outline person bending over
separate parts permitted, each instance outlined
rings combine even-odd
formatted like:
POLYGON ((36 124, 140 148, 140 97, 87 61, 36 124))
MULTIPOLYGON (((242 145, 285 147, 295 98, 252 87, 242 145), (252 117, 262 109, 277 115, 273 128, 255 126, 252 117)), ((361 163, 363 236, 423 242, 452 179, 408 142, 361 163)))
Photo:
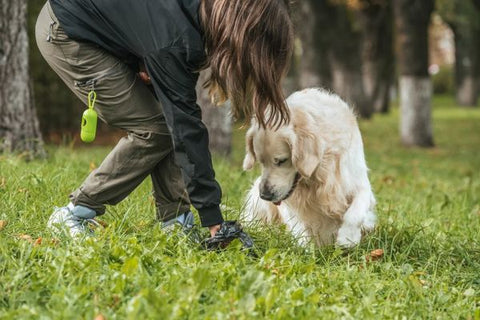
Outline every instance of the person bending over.
POLYGON ((126 131, 128 135, 121 139, 96 170, 92 171, 80 187, 70 194, 70 203, 65 207, 55 209, 49 221, 49 226, 63 224, 72 236, 87 234, 87 222, 105 212, 105 205, 115 205, 131 193, 147 176, 151 176, 158 219, 166 225, 176 222, 192 223, 191 204, 197 209, 203 227, 208 227, 213 237, 224 222, 220 208, 221 189, 215 177, 208 145, 208 132, 201 118, 201 110, 197 104, 195 88, 200 70, 210 67, 211 73, 205 85, 216 103, 231 99, 234 116, 255 117, 264 126, 276 126, 290 121, 282 92, 281 83, 287 71, 293 48, 293 29, 286 0, 49 0, 40 12, 36 26, 36 39, 40 52, 51 67, 80 99, 86 103, 88 94, 94 90, 97 96, 95 110, 103 122, 126 131))

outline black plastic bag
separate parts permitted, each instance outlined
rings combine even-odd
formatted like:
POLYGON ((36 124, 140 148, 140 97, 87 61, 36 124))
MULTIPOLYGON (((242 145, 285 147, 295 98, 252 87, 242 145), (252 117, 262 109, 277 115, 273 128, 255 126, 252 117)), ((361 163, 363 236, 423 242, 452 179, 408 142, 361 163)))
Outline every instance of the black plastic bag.
POLYGON ((236 221, 224 221, 221 225, 219 230, 214 237, 208 238, 203 241, 203 246, 208 250, 214 250, 223 249, 227 247, 229 243, 235 239, 239 239, 243 245, 243 249, 250 249, 254 247, 254 243, 251 237, 245 232, 240 224, 236 221))

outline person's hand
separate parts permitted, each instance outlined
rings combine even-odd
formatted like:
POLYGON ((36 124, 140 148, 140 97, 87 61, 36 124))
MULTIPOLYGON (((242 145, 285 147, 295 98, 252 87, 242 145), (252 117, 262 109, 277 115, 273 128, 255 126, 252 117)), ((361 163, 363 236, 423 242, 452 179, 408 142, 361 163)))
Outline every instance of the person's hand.
POLYGON ((254 244, 250 236, 244 231, 239 223, 235 221, 224 221, 222 224, 209 227, 211 235, 212 236, 202 241, 204 246, 208 250, 219 250, 226 248, 230 244, 233 239, 238 239, 242 242, 243 248, 248 249, 253 248, 254 244))
POLYGON ((147 85, 151 85, 151 79, 147 72, 144 64, 142 63, 140 63, 139 66, 139 70, 138 75, 141 80, 147 85))
POLYGON ((216 233, 220 230, 221 226, 219 223, 218 225, 216 225, 208 227, 212 238, 213 237, 214 237, 216 233))

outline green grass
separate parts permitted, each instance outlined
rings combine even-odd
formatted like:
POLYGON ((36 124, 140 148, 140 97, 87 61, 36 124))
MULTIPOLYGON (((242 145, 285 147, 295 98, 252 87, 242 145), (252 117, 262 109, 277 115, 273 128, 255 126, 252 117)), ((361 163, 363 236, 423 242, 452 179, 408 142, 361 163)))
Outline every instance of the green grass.
MULTIPOLYGON (((405 149, 400 145, 398 135, 398 113, 395 109, 390 115, 378 115, 371 121, 361 121, 371 181, 378 199, 378 228, 355 249, 346 252, 330 247, 319 250, 298 247, 283 228, 256 226, 249 228, 258 245, 258 257, 247 255, 235 244, 222 253, 204 252, 192 246, 179 236, 166 236, 155 222, 149 180, 118 206, 110 207, 104 219, 110 226, 95 239, 78 243, 64 239, 54 244, 44 226, 54 207, 65 204, 70 191, 76 188, 89 171, 91 163, 98 165, 109 149, 91 147, 79 149, 50 147, 48 161, 24 162, 20 157, 4 156, 0 157, 0 219, 9 223, 0 233, 0 319, 91 319, 100 314, 109 319, 254 319, 480 319, 480 254, 479 237, 480 213, 480 109, 459 109, 449 98, 437 97, 434 106, 434 134, 437 147, 430 149, 405 149), (379 261, 367 262, 365 256, 378 247, 386 252, 379 261), (24 234, 36 239, 42 236, 42 243, 38 246, 18 236, 24 234)), ((244 194, 258 172, 242 173, 241 166, 243 151, 243 133, 239 129, 235 138, 233 160, 215 159, 217 177, 223 187, 227 218, 237 218, 244 194)))

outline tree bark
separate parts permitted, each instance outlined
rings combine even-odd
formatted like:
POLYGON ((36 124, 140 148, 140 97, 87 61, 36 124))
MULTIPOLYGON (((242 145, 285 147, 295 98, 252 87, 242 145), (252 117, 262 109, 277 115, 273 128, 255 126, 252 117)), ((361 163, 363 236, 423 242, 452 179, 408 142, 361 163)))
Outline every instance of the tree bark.
MULTIPOLYGON (((480 74, 479 70, 480 64, 480 41, 479 37, 480 27, 477 25, 478 21, 469 21, 469 23, 449 23, 454 33, 455 49, 455 76, 456 98, 457 103, 462 106, 476 106, 478 101, 479 78, 480 74)), ((475 18, 480 19, 480 12, 475 10, 469 14, 476 17, 475 18)))
POLYGON ((221 106, 214 105, 211 100, 208 93, 208 89, 202 87, 208 76, 208 70, 206 70, 201 72, 197 86, 197 100, 202 109, 202 119, 209 131, 209 140, 210 150, 215 153, 225 156, 230 156, 232 149, 232 141, 233 121, 231 115, 231 108, 230 101, 221 106))
POLYGON ((363 118, 370 118, 373 112, 370 102, 368 100, 363 83, 363 77, 361 69, 361 62, 357 61, 358 65, 354 66, 349 62, 354 60, 349 60, 344 56, 340 57, 335 53, 339 52, 332 51, 334 52, 330 52, 329 60, 332 68, 332 85, 334 92, 340 96, 353 106, 359 115, 363 118))
POLYGON ((328 10, 326 0, 305 0, 300 2, 297 10, 298 14, 295 17, 296 30, 301 42, 301 57, 299 60, 299 88, 315 87, 332 88, 332 77, 327 53, 329 45, 329 36, 326 36, 325 27, 328 17, 328 10))
POLYGON ((428 72, 428 28, 431 14, 434 8, 434 0, 394 0, 395 22, 397 34, 397 58, 400 74, 400 105, 401 109, 400 130, 402 143, 407 146, 413 146, 430 147, 434 145, 431 121, 431 108, 430 103, 432 94, 431 83, 428 72))
POLYGON ((295 21, 297 32, 301 45, 297 52, 293 65, 297 69, 290 73, 290 83, 296 80, 297 88, 320 86, 333 91, 354 106, 360 116, 367 118, 371 116, 374 111, 365 91, 362 64, 362 33, 356 20, 354 10, 348 9, 346 4, 334 3, 329 0, 304 0, 297 3, 295 21))
POLYGON ((392 9, 390 1, 382 1, 362 0, 363 7, 358 12, 359 19, 363 32, 363 77, 365 89, 368 99, 372 105, 375 112, 385 113, 389 111, 390 103, 390 89, 393 82, 394 68, 393 37, 392 9))
POLYGON ((402 75, 400 78, 400 85, 401 115, 400 130, 403 144, 409 146, 422 146, 424 147, 433 146, 433 136, 431 122, 431 106, 432 86, 430 78, 414 76, 402 75))
POLYGON ((0 107, 0 153, 7 152, 16 152, 25 153, 29 158, 39 156, 43 157, 45 153, 34 103, 29 73, 28 39, 26 22, 27 16, 27 4, 26 0, 13 1, 9 0, 0 0, 0 8, 0 107))
POLYGON ((480 10, 480 0, 472 0, 473 4, 480 10))
POLYGON ((331 67, 332 83, 333 90, 355 107, 358 113, 362 117, 367 118, 371 117, 373 110, 372 106, 367 97, 364 84, 362 70, 362 56, 361 33, 355 21, 352 17, 352 12, 343 5, 337 5, 332 8, 325 7, 328 15, 328 23, 325 24, 322 30, 330 30, 330 41, 328 56, 331 67))

